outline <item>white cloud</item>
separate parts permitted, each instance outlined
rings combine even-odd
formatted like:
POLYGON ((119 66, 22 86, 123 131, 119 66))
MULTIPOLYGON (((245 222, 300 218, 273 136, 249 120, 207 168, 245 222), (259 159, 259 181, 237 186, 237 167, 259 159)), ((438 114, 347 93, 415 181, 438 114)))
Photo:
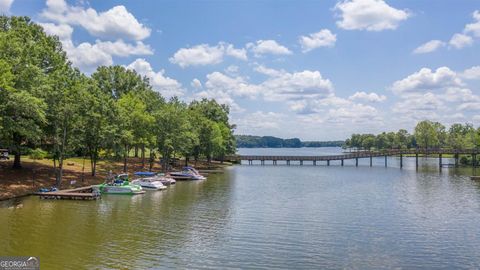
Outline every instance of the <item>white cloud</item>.
POLYGON ((245 111, 245 109, 241 108, 235 101, 231 96, 230 94, 226 92, 219 89, 209 89, 196 93, 194 97, 200 99, 205 98, 209 99, 213 99, 213 98, 220 104, 224 104, 230 107, 230 112, 235 113, 240 113, 245 111))
POLYGON ((223 60, 225 55, 231 56, 241 60, 247 60, 246 51, 245 49, 235 49, 233 45, 222 42, 220 42, 215 46, 210 46, 207 44, 202 44, 198 45, 188 48, 181 48, 168 60, 172 63, 177 64, 183 68, 190 66, 200 66, 216 64, 221 63, 223 60))
POLYGON ((465 70, 461 75, 463 78, 471 80, 478 79, 480 79, 480 66, 474 66, 470 68, 465 70))
POLYGON ((479 10, 475 10, 477 11, 474 11, 473 15, 472 15, 475 21, 474 23, 468 24, 465 26, 464 31, 466 33, 472 33, 474 36, 479 37, 480 37, 480 12, 479 10))
POLYGON ((82 43, 77 46, 74 46, 70 39, 69 41, 63 43, 64 48, 67 54, 68 58, 72 63, 72 64, 80 69, 85 72, 90 72, 99 66, 108 66, 113 64, 113 60, 112 55, 104 51, 97 46, 91 44, 87 42, 82 43))
POLYGON ((433 52, 435 51, 441 47, 445 46, 445 42, 438 40, 432 40, 423 44, 414 50, 413 53, 417 54, 421 54, 433 52))
POLYGON ((234 75, 238 74, 239 70, 239 67, 235 65, 232 65, 228 66, 225 70, 226 73, 230 75, 234 75))
POLYGON ((206 88, 212 90, 216 90, 231 94, 236 96, 240 96, 245 97, 254 98, 261 93, 261 89, 259 85, 251 84, 244 78, 239 76, 233 77, 228 76, 220 72, 214 72, 207 75, 207 80, 205 84, 206 88))
POLYGON ((153 54, 153 51, 149 45, 145 45, 142 41, 137 41, 133 44, 126 43, 122 40, 118 40, 113 42, 96 40, 94 44, 87 42, 83 42, 77 46, 73 43, 72 38, 73 28, 66 24, 40 23, 46 33, 50 35, 54 35, 58 36, 69 59, 73 65, 81 69, 82 71, 89 72, 93 71, 96 67, 104 65, 113 65, 113 56, 124 57, 135 55, 149 55, 153 54))
POLYGON ((44 18, 62 24, 77 25, 82 27, 92 35, 98 37, 112 39, 121 39, 142 40, 150 36, 151 30, 138 21, 123 5, 116 6, 104 12, 98 13, 95 9, 78 6, 70 6, 63 0, 47 0, 47 8, 40 14, 44 18))
POLYGON ((118 40, 114 42, 108 41, 104 42, 97 40, 94 46, 98 46, 103 51, 115 56, 126 57, 132 55, 153 55, 153 50, 149 45, 145 45, 142 41, 137 41, 134 45, 125 43, 123 40, 118 40))
POLYGON ((195 78, 194 78, 191 83, 191 86, 196 89, 200 89, 202 88, 202 84, 199 79, 195 78))
POLYGON ((420 92, 443 89, 449 87, 456 87, 464 85, 458 75, 447 67, 441 67, 434 71, 428 68, 423 68, 419 71, 401 80, 394 82, 391 88, 395 94, 409 94, 413 93, 420 92))
POLYGON ((168 98, 175 96, 180 96, 184 95, 184 90, 179 82, 174 79, 165 76, 165 72, 163 69, 157 72, 154 71, 149 62, 144 59, 137 59, 126 67, 129 69, 135 70, 138 74, 148 77, 153 88, 165 97, 168 98))
POLYGON ((453 35, 449 42, 449 45, 457 49, 461 49, 467 46, 469 46, 473 44, 473 40, 472 37, 469 36, 464 34, 457 33, 453 35))
POLYGON ((444 107, 444 103, 434 93, 429 92, 424 94, 416 94, 408 97, 398 102, 393 106, 392 111, 410 119, 436 119, 438 116, 438 112, 444 107))
POLYGON ((376 93, 368 93, 361 91, 362 92, 357 92, 350 96, 349 99, 352 100, 358 100, 370 102, 382 102, 386 100, 386 96, 384 95, 380 95, 376 93))
POLYGON ((246 51, 244 48, 240 49, 235 49, 233 45, 232 44, 228 44, 228 46, 226 46, 225 53, 226 55, 231 56, 238 59, 246 61, 247 60, 248 60, 246 51))
POLYGON ((258 57, 265 54, 282 55, 289 55, 293 53, 286 47, 281 45, 274 40, 258 40, 255 44, 253 43, 249 43, 245 46, 249 49, 254 53, 256 57, 258 57))
POLYGON ((457 108, 457 110, 462 111, 480 111, 480 102, 467 102, 460 104, 457 108))
POLYGON ((451 88, 448 88, 443 94, 439 95, 439 98, 447 102, 465 102, 480 101, 480 97, 473 94, 473 93, 470 89, 466 88, 460 88, 455 87, 451 88))
POLYGON ((256 72, 272 77, 280 76, 286 73, 287 72, 283 70, 279 70, 268 68, 262 65, 257 65, 254 69, 256 72))
POLYGON ((327 29, 323 29, 318 32, 310 34, 307 36, 300 36, 299 41, 302 47, 302 52, 307 52, 320 47, 332 47, 335 45, 336 41, 336 35, 331 32, 331 31, 327 29))
POLYGON ((39 23, 43 28, 45 32, 49 35, 53 35, 58 36, 61 41, 66 40, 70 40, 73 32, 73 28, 69 25, 65 24, 57 24, 59 25, 52 23, 39 23))
POLYGON ((0 0, 0 13, 5 13, 9 12, 11 6, 13 2, 13 0, 0 0))
POLYGON ((330 80, 323 78, 319 71, 303 70, 305 71, 290 73, 286 72, 277 76, 268 79, 261 84, 262 88, 264 88, 263 93, 264 97, 268 100, 279 101, 283 101, 303 99, 320 99, 329 96, 333 91, 333 85, 330 80))
POLYGON ((328 110, 326 121, 330 122, 349 123, 349 122, 354 123, 364 123, 366 122, 371 123, 375 121, 381 121, 381 117, 380 117, 377 109, 369 105, 357 104, 350 104, 349 106, 345 106, 338 108, 332 108, 328 110))
POLYGON ((356 30, 379 31, 390 29, 396 29, 401 21, 406 20, 410 15, 406 10, 402 10, 391 7, 384 0, 347 0, 337 3, 334 9, 339 12, 340 20, 336 22, 338 27, 348 30, 356 30))
POLYGON ((113 64, 113 56, 124 57, 135 55, 149 55, 153 54, 149 46, 144 45, 141 41, 135 45, 127 44, 120 40, 113 42, 103 42, 98 40, 93 44, 86 42, 81 43, 76 47, 71 40, 63 40, 62 43, 69 59, 73 64, 75 66, 86 72, 89 72, 100 66, 113 64))
POLYGON ((276 132, 280 127, 284 119, 285 115, 281 113, 273 112, 256 111, 256 112, 246 114, 241 117, 235 118, 233 120, 237 125, 240 129, 235 133, 242 134, 242 133, 249 134, 255 134, 259 133, 262 135, 269 134, 269 132, 276 132))

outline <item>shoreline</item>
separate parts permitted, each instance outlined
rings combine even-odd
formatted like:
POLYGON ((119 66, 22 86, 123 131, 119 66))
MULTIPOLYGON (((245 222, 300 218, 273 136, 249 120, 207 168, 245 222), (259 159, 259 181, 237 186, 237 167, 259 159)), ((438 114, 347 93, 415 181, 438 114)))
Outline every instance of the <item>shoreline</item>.
MULTIPOLYGON (((34 162, 25 157, 22 162, 23 168, 18 170, 11 169, 12 161, 5 161, 0 163, 0 198, 0 202, 26 197, 31 195, 43 187, 50 187, 55 185, 55 178, 53 168, 50 164, 51 160, 43 160, 34 162)), ((123 161, 103 160, 97 165, 97 171, 96 176, 91 176, 90 166, 81 167, 78 158, 75 158, 64 162, 74 164, 65 166, 62 180, 61 189, 74 188, 103 183, 111 169, 114 173, 121 173, 123 170, 123 161)), ((227 162, 213 161, 209 164, 204 160, 199 160, 195 166, 195 162, 189 162, 189 166, 194 166, 198 171, 204 171, 213 170, 218 171, 233 164, 227 162)), ((148 171, 148 164, 144 167, 141 166, 141 160, 138 158, 129 158, 127 173, 131 175, 137 171, 148 171)), ((180 169, 185 165, 183 160, 179 160, 173 168, 175 170, 180 169)), ((161 172, 161 166, 157 161, 153 166, 152 171, 157 172, 161 172)), ((85 163, 89 163, 88 159, 85 163)))

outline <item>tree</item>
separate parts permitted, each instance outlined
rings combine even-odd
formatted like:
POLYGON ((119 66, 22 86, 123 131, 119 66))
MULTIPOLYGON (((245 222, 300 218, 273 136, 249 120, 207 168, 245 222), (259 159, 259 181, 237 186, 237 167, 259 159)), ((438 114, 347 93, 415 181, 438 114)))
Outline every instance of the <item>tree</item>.
POLYGON ((400 129, 395 135, 398 148, 403 149, 409 148, 410 140, 409 140, 410 135, 407 130, 403 129, 400 129))
POLYGON ((101 91, 97 86, 95 81, 90 79, 85 82, 86 89, 81 108, 82 122, 82 140, 81 147, 83 153, 89 155, 91 164, 91 175, 95 177, 97 164, 99 157, 99 153, 101 149, 109 149, 113 147, 118 126, 116 125, 115 120, 117 116, 117 113, 114 100, 107 94, 101 91))
POLYGON ((115 65, 113 66, 104 66, 98 67, 96 71, 92 74, 92 78, 96 81, 98 86, 103 93, 109 94, 112 98, 117 100, 120 99, 123 94, 134 91, 141 91, 148 87, 148 79, 143 78, 134 71, 119 65, 115 65))
POLYGON ((54 168, 56 179, 56 185, 59 187, 62 181, 63 175, 64 160, 68 154, 72 154, 78 147, 82 139, 80 135, 83 131, 81 124, 82 119, 81 115, 82 101, 86 90, 88 89, 86 77, 76 70, 67 65, 62 69, 58 70, 49 77, 50 91, 46 91, 43 96, 47 104, 47 125, 45 129, 45 133, 46 139, 49 143, 54 163, 54 168))
POLYGON ((418 146, 422 147, 426 149, 438 145, 439 140, 437 132, 431 121, 425 120, 420 122, 416 125, 414 135, 417 142, 418 146))
MULTIPOLYGON (((42 134, 41 129, 45 121, 47 107, 42 95, 50 90, 49 77, 67 63, 65 54, 62 50, 58 38, 47 36, 41 27, 35 24, 27 17, 14 17, 0 16, 0 58, 3 63, 1 68, 9 70, 6 74, 11 74, 9 89, 4 89, 2 96, 6 103, 2 113, 2 137, 15 156, 13 168, 21 168, 20 158, 23 148, 39 140, 42 134)), ((4 74, 2 77, 9 76, 4 74)))

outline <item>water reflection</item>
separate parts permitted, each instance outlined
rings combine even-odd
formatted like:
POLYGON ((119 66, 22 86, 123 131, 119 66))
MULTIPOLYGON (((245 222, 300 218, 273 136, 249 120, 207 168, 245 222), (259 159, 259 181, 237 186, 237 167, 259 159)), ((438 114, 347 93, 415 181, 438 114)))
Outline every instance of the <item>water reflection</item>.
POLYGON ((150 192, 141 196, 104 196, 101 200, 92 202, 40 200, 34 197, 0 204, 0 239, 5 239, 0 248, 0 254, 17 255, 29 254, 41 257, 42 267, 49 269, 116 268, 219 268, 291 269, 356 268, 364 269, 381 268, 475 268, 480 265, 480 190, 480 182, 470 180, 471 168, 439 168, 437 159, 421 159, 417 170, 414 158, 405 158, 403 170, 399 168, 399 158, 389 158, 387 169, 382 158, 374 158, 374 167, 369 167, 368 159, 361 161, 358 168, 351 162, 343 166, 237 166, 227 169, 224 174, 212 174, 207 181, 180 182, 161 192, 150 192))

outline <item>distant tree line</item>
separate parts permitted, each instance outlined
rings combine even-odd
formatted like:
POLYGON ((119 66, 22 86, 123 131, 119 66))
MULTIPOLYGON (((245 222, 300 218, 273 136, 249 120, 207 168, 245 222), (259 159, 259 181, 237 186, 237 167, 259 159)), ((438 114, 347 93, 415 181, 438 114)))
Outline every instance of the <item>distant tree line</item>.
POLYGON ((299 138, 284 139, 276 137, 270 136, 263 136, 241 135, 235 135, 237 147, 242 148, 289 148, 312 147, 339 147, 343 145, 344 141, 310 141, 302 142, 299 138))
POLYGON ((374 149, 378 150, 389 149, 432 148, 470 149, 480 147, 480 128, 476 128, 471 124, 461 124, 459 123, 453 124, 447 129, 442 123, 426 120, 418 123, 415 128, 412 135, 406 129, 401 129, 396 132, 383 132, 377 135, 371 134, 352 134, 350 138, 345 141, 343 148, 362 150, 370 150, 374 149))
POLYGON ((143 165, 148 161, 151 169, 153 161, 161 158, 166 165, 171 157, 189 157, 210 159, 234 153, 236 148, 233 133, 235 126, 229 123, 229 108, 212 100, 194 101, 188 104, 175 98, 166 101, 158 92, 154 91, 148 79, 122 66, 99 67, 90 77, 72 67, 57 36, 47 36, 41 26, 34 23, 27 17, 14 17, 0 16, 0 147, 8 148, 14 156, 13 168, 21 168, 21 155, 27 154, 36 148, 45 150, 53 161, 57 185, 61 184, 64 160, 71 156, 85 156, 91 159, 92 176, 96 174, 96 164, 100 157, 107 157, 124 160, 124 170, 127 171, 127 158, 130 151, 134 151, 136 156, 141 157, 143 165))

